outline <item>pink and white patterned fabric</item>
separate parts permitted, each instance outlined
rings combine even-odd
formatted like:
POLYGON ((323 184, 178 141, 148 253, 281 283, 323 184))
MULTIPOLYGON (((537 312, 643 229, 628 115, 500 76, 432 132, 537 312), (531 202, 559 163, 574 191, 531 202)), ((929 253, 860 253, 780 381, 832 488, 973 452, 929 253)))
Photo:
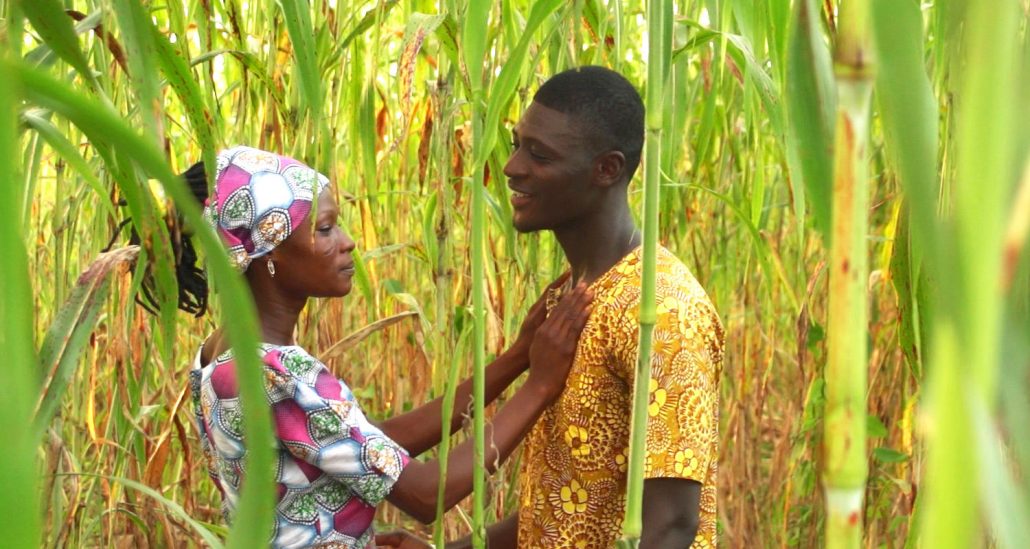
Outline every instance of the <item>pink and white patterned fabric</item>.
POLYGON ((205 206, 205 216, 217 231, 228 248, 231 263, 241 272, 245 271, 253 259, 263 256, 284 241, 303 221, 310 211, 314 198, 328 186, 328 178, 295 159, 245 146, 239 146, 222 151, 218 154, 214 189, 205 206))
MULTIPOLYGON (((300 347, 262 344, 260 350, 264 366, 265 393, 273 414, 278 446, 276 474, 278 500, 270 543, 273 548, 289 548, 319 545, 361 549, 374 547, 373 519, 377 504, 385 498, 410 460, 406 451, 366 419, 348 386, 333 376, 323 364, 300 347)), ((235 362, 231 349, 202 366, 199 350, 190 377, 194 411, 210 475, 223 496, 222 511, 227 522, 231 522, 245 470, 246 443, 244 438, 235 362)))

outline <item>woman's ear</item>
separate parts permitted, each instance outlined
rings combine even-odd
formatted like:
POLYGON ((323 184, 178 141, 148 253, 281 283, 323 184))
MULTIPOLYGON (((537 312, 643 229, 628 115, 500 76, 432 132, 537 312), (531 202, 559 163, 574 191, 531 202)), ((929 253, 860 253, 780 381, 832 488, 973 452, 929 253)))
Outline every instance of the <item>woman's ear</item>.
POLYGON ((620 151, 616 150, 610 150, 598 156, 595 162, 595 167, 596 181, 599 186, 606 187, 611 187, 623 181, 626 163, 624 154, 620 151))

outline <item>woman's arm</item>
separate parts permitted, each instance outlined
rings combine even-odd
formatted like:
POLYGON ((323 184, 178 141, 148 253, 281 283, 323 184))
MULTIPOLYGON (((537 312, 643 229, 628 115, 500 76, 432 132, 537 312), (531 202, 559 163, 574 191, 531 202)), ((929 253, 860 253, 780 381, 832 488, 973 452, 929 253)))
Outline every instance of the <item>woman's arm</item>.
MULTIPOLYGON (((408 451, 411 456, 415 457, 438 444, 441 440, 443 396, 408 412, 381 422, 378 426, 386 435, 408 451)), ((521 346, 517 343, 502 354, 485 369, 485 404, 489 403, 496 399, 529 365, 527 349, 529 345, 521 346)), ((451 418, 449 435, 459 429, 472 401, 471 393, 472 379, 468 378, 458 386, 455 394, 453 412, 451 418)))
MULTIPOLYGON (((546 408, 558 398, 562 392, 577 348, 579 336, 589 316, 590 296, 582 283, 571 294, 564 298, 537 331, 530 349, 530 375, 526 382, 497 414, 486 432, 487 444, 485 460, 486 469, 490 474, 508 457, 546 408)), ((423 522, 428 523, 435 519, 437 496, 441 483, 438 459, 426 463, 410 462, 393 487, 387 499, 403 511, 423 522)), ((450 454, 444 488, 444 508, 451 508, 472 491, 473 440, 466 440, 450 454)))
MULTIPOLYGON (((550 285, 529 310, 521 326, 519 334, 512 346, 485 369, 485 405, 493 402, 529 365, 529 351, 535 333, 546 318, 546 298, 548 291, 563 284, 569 276, 567 272, 550 285)), ((386 420, 377 425, 385 434, 404 448, 414 457, 437 445, 441 441, 443 396, 406 413, 386 420)), ((450 422, 448 435, 459 429, 472 403, 471 391, 472 383, 471 378, 462 382, 456 389, 452 416, 450 422)))
MULTIPOLYGON (((487 473, 492 474, 498 465, 506 459, 530 429, 542 412, 554 400, 554 395, 538 384, 527 382, 506 404, 486 430, 486 454, 485 461, 487 473)), ((413 461, 408 464, 387 497, 390 502, 419 521, 427 524, 435 520, 438 494, 440 483, 439 461, 435 459, 425 463, 413 461)), ((472 440, 468 440, 457 447, 450 455, 444 489, 444 509, 450 508, 466 497, 472 491, 474 450, 472 440)))

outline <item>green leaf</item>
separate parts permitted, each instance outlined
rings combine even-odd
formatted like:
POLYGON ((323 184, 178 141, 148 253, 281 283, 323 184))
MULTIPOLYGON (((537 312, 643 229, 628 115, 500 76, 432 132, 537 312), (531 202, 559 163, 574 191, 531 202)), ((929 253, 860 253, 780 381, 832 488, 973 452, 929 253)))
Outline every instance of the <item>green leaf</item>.
POLYGON ((100 255, 79 278, 69 297, 55 316, 45 335, 40 351, 40 368, 46 375, 34 420, 36 439, 41 439, 56 412, 68 383, 78 363, 81 352, 88 338, 96 327, 101 308, 106 301, 114 277, 126 271, 139 254, 139 246, 130 246, 100 255))
POLYGON ((157 503, 177 519, 189 526, 210 548, 219 549, 223 547, 221 541, 207 528, 200 522, 194 519, 181 505, 167 498, 159 492, 148 486, 139 482, 129 479, 115 476, 84 473, 79 473, 78 476, 103 478, 113 483, 119 484, 141 493, 157 503))
POLYGON ((20 0, 19 3, 25 16, 31 23, 45 43, 58 55, 78 71, 85 80, 95 84, 95 78, 86 58, 80 46, 71 18, 66 15, 64 10, 58 0, 20 0))
POLYGON ((881 438, 888 435, 888 431, 886 427, 876 415, 872 414, 867 414, 867 436, 870 438, 881 438))
MULTIPOLYGON (((196 78, 186 60, 178 54, 165 36, 151 23, 150 26, 158 63, 183 106, 201 148, 204 166, 216 166, 216 138, 213 130, 217 127, 210 112, 205 103, 196 78)), ((208 169, 206 173, 209 179, 209 186, 213 186, 214 170, 208 169)))
POLYGON ((906 454, 893 449, 885 447, 879 447, 873 450, 872 454, 875 459, 883 463, 897 463, 907 461, 910 457, 906 454))
POLYGON ((509 56, 491 90, 482 136, 475 142, 474 165, 481 165, 486 162, 497 141, 498 127, 502 113, 507 110, 518 84, 519 77, 522 72, 529 44, 541 23, 555 10, 564 3, 560 0, 540 0, 534 4, 519 42, 509 56))
MULTIPOLYGON (((4 435, 4 447, 0 455, 0 486, 4 487, 0 500, 0 516, 4 517, 4 544, 13 547, 37 547, 41 544, 40 529, 41 511, 38 486, 37 440, 31 425, 33 399, 38 393, 38 374, 33 332, 35 320, 32 286, 29 277, 29 261, 22 229, 23 178, 19 172, 18 137, 16 132, 19 75, 10 69, 9 46, 4 37, 0 37, 0 123, 0 152, 6 156, 0 165, 0 239, 3 261, 0 265, 0 324, 4 327, 1 335, 6 366, 4 383, 0 384, 0 425, 9 426, 4 435)), ((20 26, 22 22, 15 6, 13 19, 7 24, 20 26)))
POLYGON ((366 267, 365 262, 361 253, 353 253, 352 256, 354 263, 355 273, 354 280, 361 294, 370 305, 375 303, 375 297, 370 277, 366 267))
POLYGON ((1012 468, 1002 450, 1009 445, 1001 436, 985 404, 978 396, 973 396, 971 404, 973 431, 977 441, 976 447, 981 466, 980 499, 985 509, 987 518, 999 546, 1012 549, 1030 547, 1030 524, 1027 520, 1030 515, 1030 503, 1027 499, 1028 494, 1022 494, 1019 490, 1020 484, 1012 473, 1012 468))
MULTIPOLYGON (((126 49, 130 76, 138 99, 139 111, 147 138, 156 143, 162 141, 160 120, 163 116, 163 105, 159 98, 158 75, 148 60, 154 56, 154 47, 148 7, 134 0, 112 0, 113 11, 117 17, 126 49)), ((162 337, 158 339, 163 360, 168 365, 172 360, 172 347, 175 336, 178 288, 174 275, 174 258, 165 226, 154 214, 153 201, 148 190, 126 197, 132 211, 134 222, 140 217, 142 222, 138 224, 144 248, 151 254, 155 264, 154 279, 162 337)), ((123 178, 135 178, 135 173, 121 148, 113 148, 121 165, 118 170, 123 178)))
MULTIPOLYGON (((24 55, 24 59, 30 64, 39 66, 42 65, 50 66, 54 61, 55 51, 44 37, 44 42, 24 55)), ((101 22, 103 18, 103 10, 97 10, 81 20, 75 23, 73 29, 76 36, 90 30, 94 30, 101 22)), ((85 78, 90 79, 94 72, 90 70, 90 74, 84 75, 85 78)), ((74 45, 77 51, 79 48, 77 39, 74 45)))
MULTIPOLYGON (((913 1, 874 0, 872 5, 879 66, 875 86, 890 164, 897 166, 900 181, 908 197, 905 208, 912 211, 906 215, 906 232, 921 240, 930 254, 931 265, 935 264, 939 184, 937 172, 938 124, 938 104, 931 88, 923 58, 922 15, 918 3, 913 1)), ((918 262, 909 265, 910 274, 919 266, 918 262)), ((896 252, 911 253, 904 247, 899 251, 896 244, 896 252)), ((898 259, 912 261, 910 257, 902 257, 898 259)), ((899 232, 903 229, 899 220, 899 232)))
POLYGON ((97 177, 94 168, 90 166, 77 149, 64 134, 36 110, 30 110, 23 113, 21 117, 27 126, 33 130, 74 170, 97 194, 99 203, 104 212, 112 219, 116 219, 118 216, 110 200, 108 191, 97 177))
MULTIPOLYGON (((452 15, 448 14, 442 24, 436 30, 435 35, 449 60, 456 66, 460 66, 460 61, 457 36, 458 32, 457 23, 452 15)), ((461 80, 469 89, 470 85, 467 80, 461 80)), ((463 76, 467 77, 467 73, 463 76)))
POLYGON ((795 184, 795 189, 803 188, 808 196, 817 230, 822 234, 828 246, 830 237, 832 177, 832 151, 835 104, 835 94, 832 84, 832 67, 828 50, 819 28, 818 11, 814 0, 800 0, 796 2, 791 28, 786 73, 785 93, 787 101, 788 137, 787 141, 788 163, 793 181, 802 181, 802 185, 795 184))
POLYGON ((367 12, 362 19, 340 43, 336 48, 330 58, 330 60, 337 60, 341 57, 343 52, 350 44, 355 39, 374 26, 379 18, 387 15, 393 7, 397 5, 400 0, 387 0, 367 12))
MULTIPOLYGON (((150 140, 144 139, 113 109, 75 91, 66 84, 19 62, 4 62, 2 67, 5 74, 22 80, 29 101, 50 109, 72 121, 96 144, 109 144, 163 183, 165 192, 172 197, 178 210, 194 230, 194 237, 206 255, 213 281, 219 289, 218 295, 223 314, 234 320, 225 324, 232 347, 238 349, 257 349, 258 343, 256 314, 252 299, 241 276, 230 265, 222 243, 209 225, 202 218, 200 209, 188 188, 169 168, 160 151, 150 140)), ((244 407, 244 436, 248 440, 247 467, 249 480, 245 485, 237 508, 236 523, 230 536, 229 547, 250 548, 267 543, 267 529, 262 525, 271 525, 275 498, 273 456, 274 441, 268 407, 256 404, 266 402, 263 385, 262 367, 256 353, 238 352, 235 357, 239 363, 239 382, 242 401, 254 404, 244 407)), ((118 178, 123 191, 141 193, 137 180, 118 178)))
POLYGON ((474 94, 483 87, 483 69, 486 47, 488 23, 491 1, 487 0, 470 0, 467 4, 464 16, 464 24, 461 36, 461 42, 464 65, 469 76, 469 81, 474 94))
POLYGON ((921 282, 919 265, 913 263, 910 230, 909 200, 905 200, 902 204, 894 235, 893 252, 890 265, 892 282, 897 296, 900 319, 898 333, 899 343, 911 370, 921 379, 922 367, 922 359, 926 345, 922 336, 925 334, 922 319, 925 313, 918 297, 921 292, 914 286, 921 282))
POLYGON ((308 0, 278 0, 283 12, 286 25, 292 45, 296 68, 303 99, 302 107, 315 116, 320 116, 322 111, 322 99, 321 80, 317 65, 313 26, 311 21, 310 6, 308 0))

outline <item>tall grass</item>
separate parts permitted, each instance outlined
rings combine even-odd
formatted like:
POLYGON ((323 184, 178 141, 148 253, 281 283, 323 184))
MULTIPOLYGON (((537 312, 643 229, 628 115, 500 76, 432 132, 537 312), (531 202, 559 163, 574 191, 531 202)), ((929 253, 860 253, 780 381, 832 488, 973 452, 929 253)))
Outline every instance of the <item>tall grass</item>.
MULTIPOLYGON (((590 62, 615 67, 646 92, 656 88, 646 70, 645 3, 614 0, 478 3, 415 0, 333 1, 49 0, 1 3, 3 75, 0 84, 0 129, 4 176, 2 338, 12 360, 0 411, 8 424, 29 426, 39 387, 39 347, 78 286, 78 277, 112 241, 119 248, 129 240, 116 226, 128 216, 143 239, 146 261, 125 274, 110 273, 110 294, 98 307, 43 437, 13 435, 0 467, 8 490, 0 497, 14 546, 200 545, 197 527, 242 546, 259 537, 268 499, 248 497, 254 519, 228 535, 191 424, 185 369, 202 339, 221 318, 242 319, 233 342, 253 341, 252 317, 226 266, 209 256, 219 297, 208 317, 170 316, 172 247, 163 220, 175 207, 211 253, 215 236, 201 228, 172 174, 223 146, 244 143, 295 155, 331 175, 360 254, 354 294, 343 300, 314 301, 301 321, 300 341, 348 382, 373 418, 395 414, 443 393, 453 375, 466 376, 506 346, 539 290, 563 270, 561 251, 550 235, 516 235, 501 169, 510 149, 504 137, 543 79, 565 68, 590 62), (150 316, 135 304, 145 262, 157 264, 163 316, 150 316), (481 27, 465 27, 468 13, 478 13, 481 27)), ((861 505, 863 546, 967 546, 987 540, 1005 547, 1025 547, 1030 445, 1019 436, 1030 419, 1030 282, 1024 189, 1030 132, 1016 122, 1028 115, 1030 50, 1025 1, 952 3, 872 0, 871 29, 878 66, 869 123, 866 225, 849 227, 866 251, 869 275, 853 281, 868 309, 867 323, 846 329, 869 356, 851 367, 868 375, 863 422, 868 453, 854 458, 869 470, 861 505)), ((686 262, 710 294, 725 323, 727 345, 721 387, 720 542, 729 546, 818 546, 827 534, 824 433, 833 391, 828 371, 831 259, 833 132, 838 101, 829 53, 838 47, 848 15, 833 2, 672 0, 661 148, 657 239, 686 262)), ((470 511, 477 529, 517 509, 517 458, 476 489, 480 502, 445 514, 438 525, 440 539, 468 534, 470 511)), ((387 506, 378 520, 420 529, 387 506)), ((254 407, 248 426, 265 421, 254 407)))

